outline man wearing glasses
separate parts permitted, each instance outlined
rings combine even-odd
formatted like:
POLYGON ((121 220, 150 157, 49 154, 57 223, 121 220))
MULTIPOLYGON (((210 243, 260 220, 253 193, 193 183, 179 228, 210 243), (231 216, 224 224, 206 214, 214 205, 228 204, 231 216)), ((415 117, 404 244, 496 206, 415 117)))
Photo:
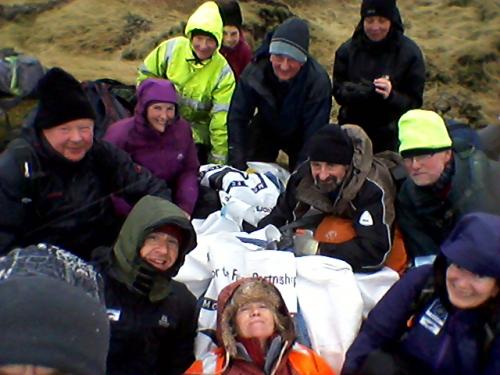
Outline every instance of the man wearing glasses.
POLYGON ((407 250, 416 265, 438 253, 439 246, 449 233, 460 217, 469 212, 485 212, 500 214, 500 164, 487 158, 483 152, 472 148, 456 151, 443 119, 435 112, 424 110, 410 110, 401 117, 398 124, 400 145, 399 150, 409 176, 402 186, 397 203, 398 221, 404 236, 407 250))

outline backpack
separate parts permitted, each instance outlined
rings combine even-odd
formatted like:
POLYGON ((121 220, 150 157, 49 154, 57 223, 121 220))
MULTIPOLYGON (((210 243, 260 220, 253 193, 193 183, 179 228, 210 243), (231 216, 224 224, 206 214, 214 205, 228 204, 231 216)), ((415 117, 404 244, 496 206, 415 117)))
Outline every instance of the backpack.
POLYGON ((45 73, 43 66, 37 58, 16 52, 12 49, 2 49, 0 52, 0 94, 3 96, 17 97, 24 98, 33 96, 34 92, 39 80, 45 73))
POLYGON ((458 153, 470 151, 477 149, 481 150, 482 148, 481 141, 478 134, 476 130, 472 128, 468 125, 455 120, 447 120, 446 123, 447 129, 451 139, 452 139, 452 147, 454 151, 458 153))
POLYGON ((8 111, 16 106, 25 98, 29 98, 34 97, 36 87, 40 78, 44 75, 45 71, 39 60, 34 57, 21 54, 10 48, 0 49, 0 114, 4 116, 8 132, 12 131, 8 111))
POLYGON ((94 136, 98 139, 102 138, 106 132, 107 128, 113 123, 125 118, 129 117, 134 113, 135 99, 135 86, 131 85, 127 85, 112 79, 99 79, 94 81, 84 81, 81 85, 96 115, 94 131, 94 136))

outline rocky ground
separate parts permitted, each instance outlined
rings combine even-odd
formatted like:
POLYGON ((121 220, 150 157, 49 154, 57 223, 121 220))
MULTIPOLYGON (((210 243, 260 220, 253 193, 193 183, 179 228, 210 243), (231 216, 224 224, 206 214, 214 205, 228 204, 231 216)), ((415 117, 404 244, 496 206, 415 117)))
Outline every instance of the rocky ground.
MULTIPOLYGON (((10 47, 39 58, 45 66, 61 66, 76 75, 79 79, 114 78, 129 83, 134 82, 137 67, 145 55, 159 42, 171 36, 182 34, 187 16, 203 1, 186 0, 2 0, 0 6, 0 48, 10 47)), ((496 0, 399 0, 398 3, 405 23, 406 33, 420 45, 425 55, 428 71, 424 107, 437 110, 446 116, 466 121, 476 126, 491 123, 500 124, 500 63, 500 2, 496 0)), ((292 14, 308 19, 312 29, 311 52, 331 73, 335 49, 350 36, 359 19, 359 0, 240 0, 244 13, 245 25, 256 46, 265 32, 292 14)), ((29 102, 11 116, 16 124, 29 102)), ((0 136, 5 136, 5 128, 0 136)))

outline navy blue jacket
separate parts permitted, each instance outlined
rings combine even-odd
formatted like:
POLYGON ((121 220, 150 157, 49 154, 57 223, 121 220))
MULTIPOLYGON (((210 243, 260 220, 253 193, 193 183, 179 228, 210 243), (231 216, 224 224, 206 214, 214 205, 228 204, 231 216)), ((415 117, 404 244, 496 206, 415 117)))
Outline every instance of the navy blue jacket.
POLYGON ((432 266, 426 265, 409 271, 399 282, 395 284, 370 313, 358 336, 347 352, 342 375, 354 374, 358 370, 369 353, 378 349, 386 349, 392 347, 403 355, 409 356, 430 369, 428 374, 451 375, 492 375, 500 373, 500 337, 496 336, 491 344, 485 360, 480 360, 484 342, 484 321, 478 309, 462 310, 445 307, 439 298, 432 298, 415 314, 413 326, 408 330, 407 323, 413 313, 414 303, 419 297, 433 271, 432 266), (432 313, 439 316, 443 323, 438 333, 434 334, 428 327, 437 325, 429 324, 429 317, 432 313))
MULTIPOLYGON (((299 138, 303 146, 314 132, 328 123, 332 103, 331 92, 331 82, 326 71, 315 59, 310 56, 297 75, 290 82, 280 83, 274 75, 267 51, 268 47, 264 44, 257 53, 255 61, 248 65, 243 72, 233 95, 228 116, 229 164, 237 168, 242 168, 247 160, 246 142, 249 138, 249 125, 257 109, 258 115, 271 136, 278 139, 285 144, 296 142, 299 138)), ((305 156, 302 151, 297 162, 305 160, 305 156)))

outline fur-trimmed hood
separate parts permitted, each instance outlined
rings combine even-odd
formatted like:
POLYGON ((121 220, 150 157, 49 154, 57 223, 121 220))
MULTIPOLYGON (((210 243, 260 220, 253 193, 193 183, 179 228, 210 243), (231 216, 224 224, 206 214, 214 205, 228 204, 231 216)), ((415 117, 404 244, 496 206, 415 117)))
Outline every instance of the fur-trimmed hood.
POLYGON ((277 325, 277 333, 281 338, 287 350, 292 346, 296 338, 293 322, 285 303, 278 289, 272 284, 260 278, 243 278, 225 287, 219 294, 217 308, 217 337, 220 345, 225 351, 227 357, 235 357, 237 354, 237 345, 236 334, 234 324, 234 317, 239 306, 234 297, 240 292, 238 299, 240 305, 242 301, 253 301, 264 300, 274 307, 277 313, 280 324, 277 325))

